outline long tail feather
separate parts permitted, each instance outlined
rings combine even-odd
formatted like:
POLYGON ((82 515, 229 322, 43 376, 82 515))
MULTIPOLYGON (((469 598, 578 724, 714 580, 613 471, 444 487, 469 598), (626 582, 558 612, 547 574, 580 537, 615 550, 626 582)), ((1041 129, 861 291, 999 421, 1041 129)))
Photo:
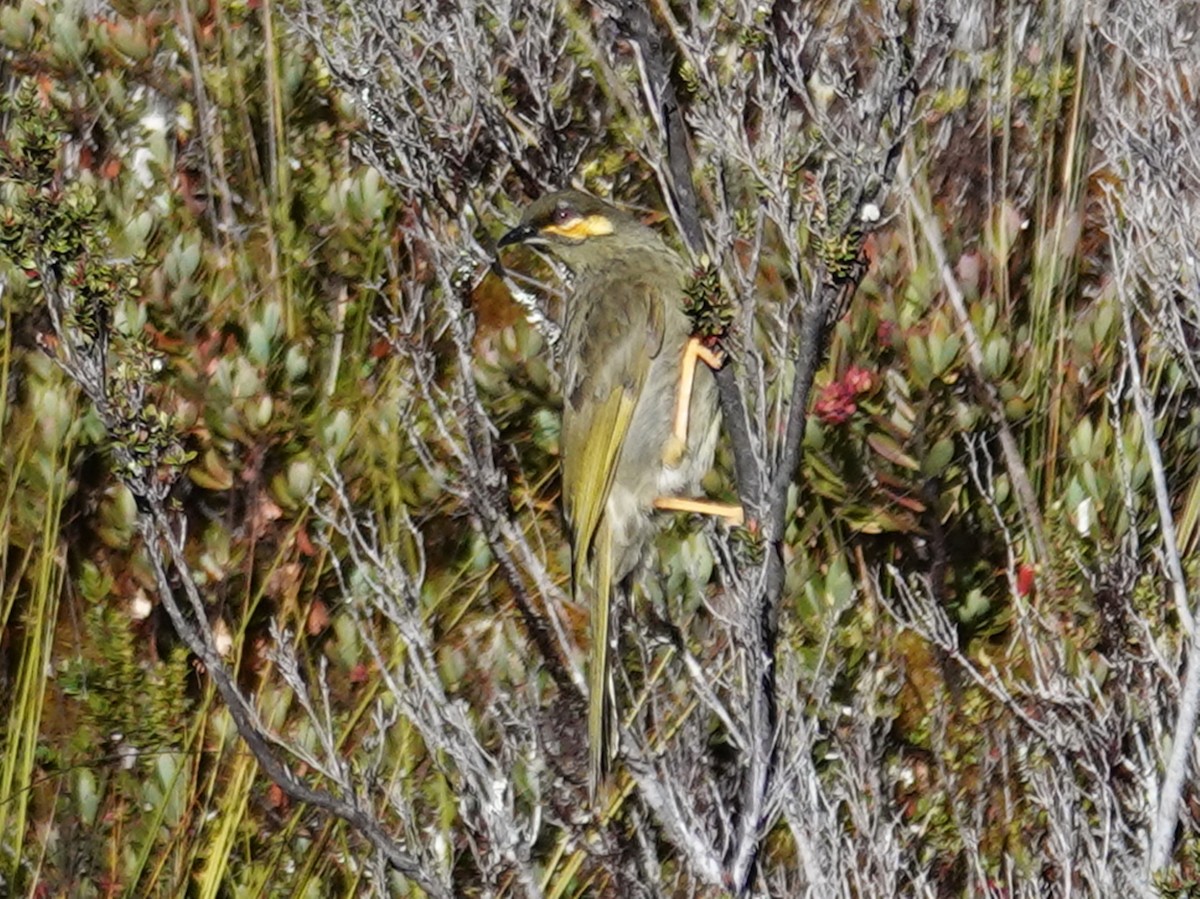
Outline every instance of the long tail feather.
POLYGON ((589 796, 595 805, 608 776, 614 735, 611 717, 613 706, 610 679, 610 641, 612 630, 613 553, 611 529, 603 522, 597 532, 594 545, 591 619, 592 645, 589 673, 589 796))

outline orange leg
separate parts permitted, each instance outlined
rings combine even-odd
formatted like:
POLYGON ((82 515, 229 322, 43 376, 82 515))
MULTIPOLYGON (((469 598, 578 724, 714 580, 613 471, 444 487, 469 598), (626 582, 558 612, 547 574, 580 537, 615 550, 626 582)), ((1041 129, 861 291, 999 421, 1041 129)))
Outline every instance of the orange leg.
POLYGON ((708 500, 703 500, 672 497, 659 497, 652 502, 655 508, 666 511, 676 511, 717 516, 725 518, 733 525, 741 525, 745 522, 744 510, 740 505, 724 503, 708 500))
POLYGON ((686 445, 688 432, 691 398, 697 362, 702 360, 714 370, 720 368, 724 361, 724 354, 713 350, 703 344, 700 338, 692 336, 685 347, 678 390, 673 431, 674 438, 686 445))
MULTIPOLYGON (((690 412, 690 405, 697 364, 700 360, 714 369, 719 369, 724 362, 724 354, 705 346, 700 338, 693 336, 688 340, 683 357, 671 437, 664 452, 664 462, 671 467, 678 465, 686 451, 690 412)), ((652 502, 655 508, 666 511, 676 511, 717 516, 727 519, 731 524, 740 525, 745 521, 744 511, 740 505, 716 502, 710 500, 673 497, 659 497, 652 502)))

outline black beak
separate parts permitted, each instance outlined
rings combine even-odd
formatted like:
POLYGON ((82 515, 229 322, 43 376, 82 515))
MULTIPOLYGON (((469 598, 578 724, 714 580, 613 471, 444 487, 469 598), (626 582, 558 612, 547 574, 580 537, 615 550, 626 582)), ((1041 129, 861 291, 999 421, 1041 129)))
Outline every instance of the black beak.
POLYGON ((510 230, 501 237, 497 243, 497 249, 510 245, 524 242, 536 236, 537 232, 535 228, 526 224, 522 224, 510 230))

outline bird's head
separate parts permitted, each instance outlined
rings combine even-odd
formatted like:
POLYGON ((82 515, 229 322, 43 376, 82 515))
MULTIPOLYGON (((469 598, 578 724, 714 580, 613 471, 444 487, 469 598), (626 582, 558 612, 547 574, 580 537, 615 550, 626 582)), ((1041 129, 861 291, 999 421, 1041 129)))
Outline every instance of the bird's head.
POLYGON ((579 191, 565 190, 544 195, 527 208, 519 224, 501 237, 497 244, 498 248, 521 243, 546 249, 576 271, 603 263, 615 255, 635 248, 657 246, 660 241, 656 233, 632 217, 601 200, 579 191))

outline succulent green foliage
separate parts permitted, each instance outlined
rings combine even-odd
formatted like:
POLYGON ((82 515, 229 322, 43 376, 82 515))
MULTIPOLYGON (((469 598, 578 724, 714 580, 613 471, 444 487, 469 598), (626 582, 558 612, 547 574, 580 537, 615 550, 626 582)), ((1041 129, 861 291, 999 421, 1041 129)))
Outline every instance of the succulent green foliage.
MULTIPOLYGON (((416 503, 436 491, 412 458, 397 450, 395 367, 384 352, 370 352, 380 293, 369 288, 385 269, 392 198, 374 174, 336 154, 343 126, 331 127, 314 71, 285 66, 310 97, 293 121, 308 123, 310 147, 276 148, 308 162, 294 175, 295 197, 277 196, 280 219, 259 218, 262 95, 239 104, 246 79, 261 83, 261 28, 217 26, 229 43, 206 34, 183 54, 154 10, 126 10, 130 18, 90 19, 54 4, 24 3, 19 23, 2 11, 0 36, 38 76, 6 96, 0 150, 0 279, 4 320, 0 395, 7 558, 26 560, 6 569, 0 613, 0 655, 28 662, 47 692, 38 783, 64 784, 60 763, 79 765, 70 780, 86 822, 109 822, 75 858, 50 853, 45 883, 65 895, 88 895, 58 878, 76 870, 92 885, 111 875, 131 894, 174 895, 213 840, 212 828, 234 834, 244 825, 246 780, 218 816, 206 819, 246 761, 244 752, 211 755, 212 700, 196 701, 196 672, 160 615, 130 623, 131 608, 154 606, 153 573, 137 542, 137 501, 119 480, 167 492, 181 471, 196 473, 176 498, 199 523, 191 544, 216 620, 225 619, 263 631, 262 597, 302 620, 312 610, 311 589, 328 572, 299 564, 317 552, 298 517, 316 481, 312 456, 345 449, 355 431, 368 433, 347 469, 353 477, 383 473, 416 503), (201 184, 205 157, 195 143, 195 112, 187 101, 190 51, 206 56, 202 71, 231 153, 218 162, 230 182, 201 184), (82 402, 63 373, 74 361, 94 363, 105 406, 82 402), (248 220, 210 231, 232 182, 248 220), (42 641, 55 652, 43 666, 25 649, 42 641), (137 763, 128 773, 102 754, 110 748, 137 763), (10 622, 29 621, 29 640, 13 640, 10 622), (67 610, 60 621, 49 601, 61 596, 67 610), (345 358, 332 353, 335 333, 342 335, 345 358), (356 285, 337 301, 337 282, 356 285), (59 716, 69 714, 76 726, 61 730, 59 716), (127 809, 146 810, 128 822, 127 809)), ((11 867, 38 855, 37 829, 46 821, 72 822, 75 808, 40 802, 44 787, 32 795, 35 825, 0 808, 0 839, 14 851, 0 862, 0 891, 28 888, 11 867)), ((6 720, 6 778, 19 759, 9 732, 37 732, 41 698, 34 694, 20 704, 25 721, 6 720)), ((362 646, 347 649, 349 669, 364 663, 362 646)), ((357 689, 343 673, 348 705, 357 689)), ((289 168, 282 155, 271 162, 275 172, 289 168)), ((220 853, 216 879, 232 857, 220 853)))
POLYGON ((12 98, 7 113, 11 122, 0 173, 8 205, 0 214, 6 225, 0 246, 24 272, 32 295, 40 294, 59 334, 42 337, 44 347, 71 369, 87 363, 96 380, 90 388, 105 399, 100 411, 113 438, 119 476, 136 485, 148 476, 167 484, 195 454, 185 450, 169 414, 148 401, 150 387, 166 366, 162 355, 153 351, 135 321, 118 328, 113 316, 119 301, 134 310, 140 293, 138 271, 130 263, 113 261, 105 216, 91 179, 73 177, 62 157, 64 125, 56 109, 40 96, 34 83, 26 80, 12 98))
POLYGON ((722 288, 720 271, 712 261, 705 257, 685 286, 684 309, 693 322, 695 335, 708 338, 719 338, 725 335, 735 315, 735 308, 722 288))
MULTIPOLYGON (((561 588, 569 565, 558 503, 559 409, 553 352, 492 277, 478 281, 470 243, 514 221, 520 199, 575 177, 596 193, 663 209, 649 151, 661 133, 637 112, 643 77, 624 40, 597 45, 599 10, 565 3, 548 51, 466 72, 414 26, 395 36, 420 63, 412 82, 380 85, 363 122, 322 61, 261 4, 217 3, 187 14, 151 0, 120 1, 100 19, 68 4, 21 0, 0 11, 4 66, 33 74, 5 99, 0 187, 0 479, 6 540, 0 608, 2 783, 15 785, 0 803, 0 893, 70 895, 349 895, 371 890, 352 831, 282 801, 256 773, 196 669, 151 607, 153 576, 138 534, 138 499, 120 480, 171 487, 187 524, 187 557, 212 619, 228 626, 241 685, 282 733, 314 752, 319 743, 262 652, 271 620, 291 629, 307 677, 328 673, 330 711, 350 765, 368 767, 382 808, 410 807, 423 827, 410 842, 442 846, 459 896, 514 888, 481 883, 469 860, 462 772, 401 716, 365 754, 370 718, 398 711, 377 670, 414 652, 381 615, 361 614, 368 578, 346 562, 346 542, 319 513, 342 504, 372 513, 380 545, 422 578, 413 598, 442 682, 489 749, 504 748, 521 812, 548 803, 537 837, 521 847, 548 895, 607 891, 611 844, 576 840, 568 825, 580 812, 552 805, 570 779, 570 733, 543 746, 509 744, 494 711, 509 699, 570 727, 478 509, 472 507, 459 449, 469 416, 459 391, 463 372, 487 414, 496 499, 561 588), (105 412, 82 400, 55 362, 71 354, 104 361, 105 412), (415 146, 406 158, 370 127, 377 113, 415 146), (51 292, 62 299, 59 345, 44 305, 51 292), (448 335, 470 331, 465 361, 448 335), (447 315, 447 291, 462 300, 463 316, 447 315), (331 469, 345 493, 330 497, 331 469)), ((787 732, 812 731, 813 788, 834 793, 865 771, 872 815, 898 824, 901 892, 964 895, 970 871, 1040 883, 1045 847, 1056 845, 1036 778, 1091 787, 1087 766, 1065 769, 1016 719, 1056 714, 1028 688, 1041 657, 1111 711, 1112 746, 1150 744, 1143 730, 1181 630, 1153 558, 1159 534, 1142 425, 1121 390, 1129 366, 1095 207, 1120 174, 1069 166, 1096 110, 1068 115, 1081 76, 1050 28, 1016 54, 961 51, 972 69, 928 95, 905 146, 940 222, 984 357, 977 370, 936 268, 900 203, 871 235, 856 218, 858 156, 833 153, 820 116, 858 102, 863 73, 797 66, 788 99, 814 116, 773 146, 770 109, 740 99, 791 62, 770 48, 785 30, 884 61, 874 28, 827 20, 819 4, 803 29, 785 29, 767 4, 701 3, 704 55, 682 45, 673 77, 695 145, 694 184, 730 242, 686 289, 698 333, 761 347, 767 386, 750 411, 766 420, 792 390, 794 343, 776 338, 819 287, 872 265, 816 379, 800 476, 788 491, 786 531, 773 545, 751 530, 701 532, 685 515, 665 530, 636 614, 654 638, 626 660, 625 676, 663 749, 702 746, 720 763, 724 736, 673 655, 686 648, 707 672, 747 623, 746 609, 729 606, 710 534, 746 569, 775 551, 786 561, 779 670, 787 732), (1025 522, 984 389, 992 389, 1032 476, 1052 561, 1032 565, 1025 522), (936 647, 891 614, 909 577, 948 620, 952 646, 936 647), (963 660, 1019 701, 1010 705, 963 673, 963 660), (708 113, 733 97, 737 121, 708 113)), ((1200 407, 1194 387, 1152 329, 1137 330, 1138 350, 1152 398, 1189 584, 1200 567, 1200 407)), ((664 836, 646 847, 679 895, 706 895, 664 836)), ((440 4, 438 25, 504 28, 485 4, 440 4)), ((797 872, 799 849, 782 823, 765 842, 762 867, 797 872)), ((1186 895, 1200 866, 1186 834, 1162 894, 1186 895)), ((587 646, 586 612, 567 599, 555 611, 570 646, 587 646)), ((868 838, 848 801, 831 817, 830 839, 868 838)), ((732 499, 732 464, 724 447, 705 491, 732 499)), ((645 812, 629 799, 608 834, 645 833, 645 812)), ((1079 831, 1120 833, 1084 803, 1079 831)), ((691 30, 683 4, 657 10, 691 30)))
MULTIPOLYGON (((88 736, 91 732, 107 735, 109 739, 126 745, 132 757, 138 757, 140 764, 153 764, 153 752, 178 749, 184 738, 181 728, 194 702, 188 693, 190 680, 187 654, 179 647, 166 659, 148 660, 144 643, 146 634, 131 623, 125 610, 105 602, 113 585, 101 582, 102 576, 96 566, 88 566, 83 573, 83 586, 95 593, 85 624, 93 639, 87 649, 96 655, 63 661, 57 680, 68 703, 75 704, 81 727, 77 734, 81 742, 72 748, 84 763, 96 748, 88 736)), ((121 759, 109 759, 112 764, 120 765, 121 759)))
POLYGON ((830 279, 835 282, 845 280, 853 270, 859 259, 861 240, 861 234, 856 231, 830 236, 820 242, 819 257, 827 272, 830 279))
POLYGON ((1184 838, 1183 844, 1176 856, 1179 860, 1178 866, 1168 871, 1159 872, 1154 878, 1154 885, 1161 899, 1187 899, 1196 895, 1200 888, 1200 846, 1194 834, 1184 838))
POLYGON ((7 98, 2 111, 10 123, 0 151, 0 182, 4 204, 0 211, 0 247, 9 265, 18 268, 32 287, 50 277, 52 290, 61 287, 71 298, 64 311, 85 341, 94 342, 103 332, 117 294, 114 268, 102 261, 90 264, 104 249, 96 225, 96 199, 88 184, 65 177, 61 162, 62 124, 52 106, 48 110, 33 81, 27 79, 7 98))

